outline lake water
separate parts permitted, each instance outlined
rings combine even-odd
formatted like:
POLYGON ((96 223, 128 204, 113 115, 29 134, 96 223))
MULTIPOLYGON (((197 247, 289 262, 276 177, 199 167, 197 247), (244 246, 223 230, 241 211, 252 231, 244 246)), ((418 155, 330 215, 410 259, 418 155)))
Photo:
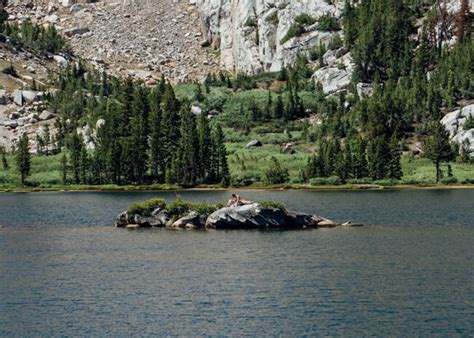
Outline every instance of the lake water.
MULTIPOLYGON (((116 215, 134 201, 141 201, 153 196, 172 200, 176 193, 30 193, 0 194, 0 223, 6 227, 0 230, 0 335, 30 336, 219 335, 282 335, 286 336, 317 335, 422 335, 474 335, 474 190, 418 191, 298 192, 242 192, 243 197, 256 200, 271 199, 282 201, 295 210, 314 213, 339 221, 349 220, 373 225, 360 228, 344 228, 281 232, 241 231, 178 231, 159 229, 131 231, 111 227, 116 215)), ((183 199, 210 203, 225 202, 229 197, 229 192, 182 192, 183 199)))

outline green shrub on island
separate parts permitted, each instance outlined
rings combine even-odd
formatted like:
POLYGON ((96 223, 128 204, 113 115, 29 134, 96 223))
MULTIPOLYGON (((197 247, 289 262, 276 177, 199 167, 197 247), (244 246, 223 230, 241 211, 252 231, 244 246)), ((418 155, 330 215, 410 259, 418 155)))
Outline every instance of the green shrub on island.
POLYGON ((146 216, 150 215, 152 211, 158 208, 165 208, 166 206, 166 202, 162 199, 158 198, 154 198, 147 201, 140 203, 134 203, 127 209, 127 213, 130 215, 139 214, 146 216))
POLYGON ((285 204, 282 203, 277 201, 271 200, 267 200, 259 203, 259 206, 264 209, 271 208, 284 210, 286 208, 285 204))
POLYGON ((175 201, 170 204, 166 208, 170 213, 179 217, 191 211, 195 211, 199 214, 210 214, 223 207, 223 205, 219 204, 215 205, 207 204, 201 203, 203 204, 198 204, 190 202, 184 201, 178 196, 175 201))
POLYGON ((171 204, 167 205, 164 199, 157 198, 153 198, 144 202, 138 203, 133 203, 127 210, 127 214, 130 216, 136 215, 136 214, 144 216, 150 216, 153 211, 159 208, 164 209, 176 219, 180 218, 190 212, 194 211, 199 214, 204 215, 208 215, 223 207, 223 204, 219 204, 213 205, 204 203, 200 204, 184 201, 178 196, 171 204))

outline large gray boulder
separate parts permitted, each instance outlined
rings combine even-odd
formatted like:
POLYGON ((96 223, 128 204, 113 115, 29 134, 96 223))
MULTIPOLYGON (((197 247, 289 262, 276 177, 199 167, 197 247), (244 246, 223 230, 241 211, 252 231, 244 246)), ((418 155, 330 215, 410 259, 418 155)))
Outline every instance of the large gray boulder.
POLYGON ((23 100, 23 95, 21 90, 18 89, 13 92, 13 100, 15 104, 19 106, 23 106, 24 101, 23 100))
POLYGON ((318 222, 324 220, 316 216, 300 213, 278 208, 261 208, 259 204, 255 203, 247 205, 235 207, 228 207, 220 209, 210 215, 207 220, 206 224, 206 228, 221 229, 269 229, 273 228, 278 229, 291 229, 318 228, 318 222))
POLYGON ((61 67, 67 67, 68 63, 68 61, 62 56, 58 55, 54 55, 53 58, 61 67))
POLYGON ((47 110, 44 110, 39 117, 40 120, 43 121, 44 121, 54 118, 54 114, 51 112, 47 110))
POLYGON ((464 126, 469 117, 474 117, 474 104, 472 104, 452 112, 445 115, 441 121, 447 131, 450 133, 451 141, 461 146, 467 143, 468 149, 473 157, 474 155, 474 129, 465 129, 464 126))
POLYGON ((206 223, 207 215, 201 215, 194 211, 174 222, 171 225, 167 226, 171 228, 184 229, 197 229, 202 228, 204 227, 206 223))

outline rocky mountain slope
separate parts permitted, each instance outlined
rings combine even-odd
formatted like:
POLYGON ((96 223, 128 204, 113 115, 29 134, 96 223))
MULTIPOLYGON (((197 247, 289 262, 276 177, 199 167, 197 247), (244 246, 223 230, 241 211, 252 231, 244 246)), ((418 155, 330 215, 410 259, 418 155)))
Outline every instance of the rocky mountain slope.
POLYGON ((175 82, 183 82, 189 80, 203 79, 208 73, 218 71, 218 56, 201 46, 203 38, 200 28, 200 21, 196 8, 185 1, 166 0, 154 1, 130 1, 118 2, 104 1, 93 3, 74 3, 74 1, 63 1, 56 3, 43 1, 31 2, 27 0, 9 3, 10 22, 20 22, 28 18, 39 24, 53 24, 69 39, 74 52, 86 60, 98 66, 107 68, 109 72, 116 74, 129 75, 144 79, 157 78, 162 74, 175 82))
MULTIPOLYGON (((192 80, 202 80, 208 73, 223 70, 228 72, 253 74, 269 71, 278 71, 284 66, 293 64, 298 54, 329 44, 342 35, 342 30, 321 29, 320 22, 324 17, 330 16, 340 23, 344 0, 170 0, 126 0, 119 2, 108 0, 96 2, 65 0, 54 2, 47 0, 11 0, 8 6, 9 21, 19 23, 27 19, 43 25, 54 25, 68 38, 74 53, 100 68, 106 68, 111 74, 131 75, 153 85, 161 74, 176 83, 192 80), (304 25, 304 29, 297 34, 289 35, 299 17, 306 15, 315 21, 304 25)), ((40 98, 21 104, 13 104, 15 89, 27 88, 33 78, 40 83, 46 82, 47 70, 39 60, 33 60, 31 55, 10 55, 6 50, 0 56, 2 68, 12 62, 24 73, 23 83, 12 83, 2 80, 0 100, 0 137, 7 146, 27 127, 33 133, 38 123, 43 122, 39 118, 42 112, 40 98), (32 116, 33 110, 38 116, 32 116)), ((312 64, 314 82, 321 84, 325 93, 336 93, 350 84, 353 67, 352 55, 343 47, 329 49, 322 58, 323 64, 312 64)), ((371 94, 371 83, 360 83, 356 86, 360 94, 371 94)), ((448 11, 453 13, 459 10, 461 0, 448 1, 448 11)), ((474 8, 474 1, 471 0, 471 13, 474 8)))
POLYGON ((298 53, 319 45, 320 43, 328 44, 336 33, 319 31, 317 23, 309 26, 304 34, 299 37, 295 37, 283 43, 282 41, 298 16, 302 14, 306 14, 316 19, 328 14, 337 17, 341 14, 344 2, 343 0, 332 1, 316 0, 312 1, 304 0, 246 0, 242 1, 194 0, 199 11, 206 36, 215 48, 219 48, 221 52, 220 66, 224 69, 231 72, 257 73, 263 71, 279 71, 282 66, 291 64, 295 59, 298 53))

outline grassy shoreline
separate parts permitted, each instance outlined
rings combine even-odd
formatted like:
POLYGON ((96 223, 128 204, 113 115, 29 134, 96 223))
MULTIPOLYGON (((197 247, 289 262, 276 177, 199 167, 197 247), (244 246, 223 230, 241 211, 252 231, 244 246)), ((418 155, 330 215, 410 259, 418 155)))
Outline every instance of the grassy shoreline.
MULTIPOLYGON (((474 164, 468 164, 452 163, 452 170, 457 182, 447 181, 434 184, 434 167, 428 159, 418 159, 413 161, 403 158, 402 163, 405 176, 399 181, 386 180, 370 182, 370 181, 349 182, 345 184, 338 184, 331 178, 318 179, 313 182, 298 182, 298 173, 307 161, 307 154, 301 152, 296 155, 289 156, 282 154, 271 145, 256 149, 246 149, 244 145, 238 147, 241 159, 245 156, 246 169, 244 174, 250 177, 261 177, 265 171, 270 156, 278 156, 283 165, 289 169, 290 175, 290 182, 277 185, 268 185, 260 180, 248 185, 241 184, 239 178, 232 182, 230 189, 217 185, 202 185, 191 188, 187 188, 172 184, 130 185, 118 185, 114 184, 98 185, 62 184, 61 180, 60 155, 48 156, 32 156, 32 173, 28 178, 29 186, 21 186, 13 155, 6 156, 11 166, 6 170, 0 170, 0 193, 15 192, 115 192, 206 191, 233 191, 237 190, 248 191, 254 190, 261 191, 299 190, 304 191, 352 191, 375 190, 404 190, 437 189, 443 190, 454 189, 474 189, 474 164), (272 153, 269 149, 273 149, 272 153)), ((236 177, 243 174, 237 162, 230 160, 231 176, 236 177)))
POLYGON ((218 186, 199 186, 191 188, 186 188, 175 186, 164 186, 160 187, 154 186, 67 186, 37 187, 0 187, 0 193, 38 192, 129 192, 133 193, 142 192, 175 192, 198 191, 273 191, 363 191, 386 190, 442 190, 465 189, 474 189, 474 184, 426 184, 409 184, 390 185, 368 184, 359 185, 355 184, 341 185, 315 185, 317 186, 299 184, 289 185, 264 186, 252 187, 234 187, 225 188, 218 186))

